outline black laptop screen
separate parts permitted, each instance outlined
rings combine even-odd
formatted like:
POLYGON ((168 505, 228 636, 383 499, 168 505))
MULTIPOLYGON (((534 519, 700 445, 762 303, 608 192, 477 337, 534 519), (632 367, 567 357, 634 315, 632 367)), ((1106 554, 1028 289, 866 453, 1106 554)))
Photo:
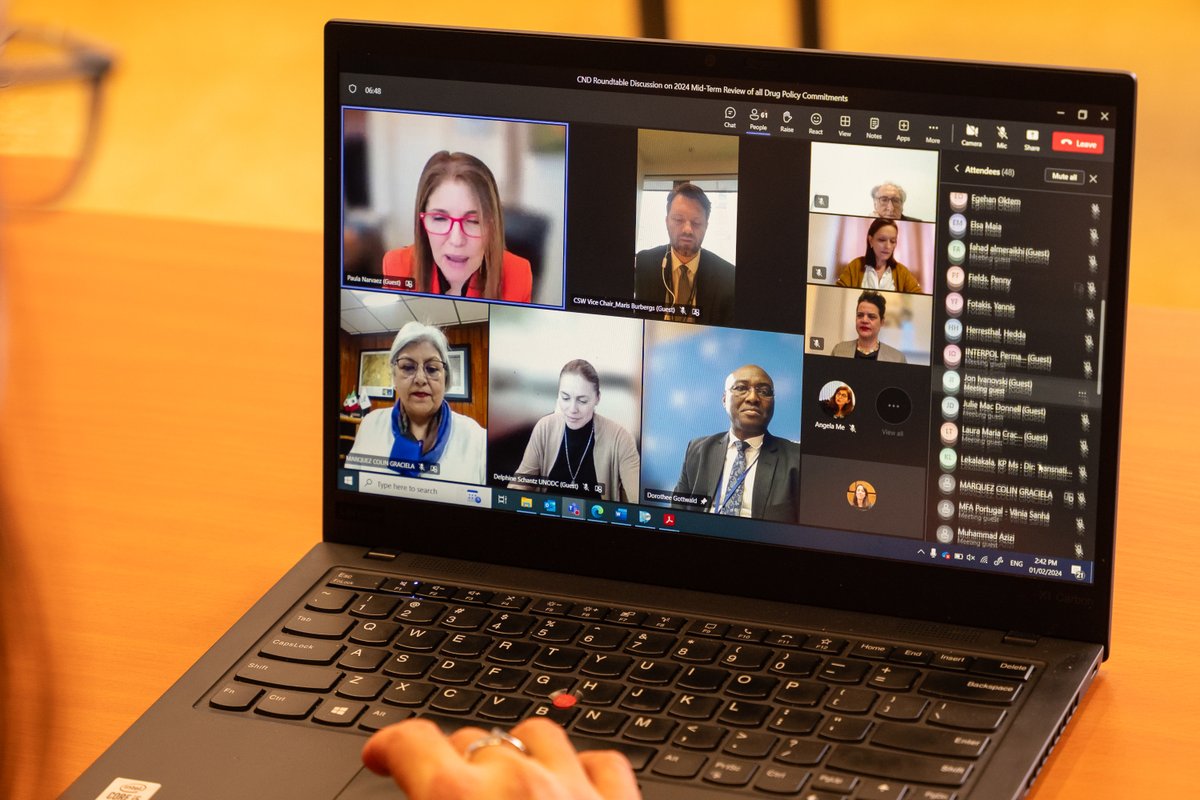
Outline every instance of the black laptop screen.
POLYGON ((1093 581, 1104 462, 1099 433, 1106 404, 1105 339, 1114 312, 1123 317, 1123 289, 1113 299, 1113 224, 1118 142, 1116 110, 1081 97, 1034 101, 820 82, 786 83, 659 71, 472 69, 415 62, 410 70, 339 74, 341 146, 340 388, 328 412, 337 417, 337 487, 385 502, 455 504, 490 513, 708 537, 1082 583, 1093 581))

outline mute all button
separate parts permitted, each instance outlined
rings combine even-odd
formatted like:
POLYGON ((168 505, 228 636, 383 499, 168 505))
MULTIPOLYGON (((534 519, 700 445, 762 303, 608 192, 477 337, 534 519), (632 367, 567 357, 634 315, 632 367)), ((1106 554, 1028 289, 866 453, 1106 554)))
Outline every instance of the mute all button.
POLYGON ((1044 181, 1048 183, 1059 185, 1074 185, 1083 186, 1086 181, 1086 171, 1077 169, 1046 168, 1044 171, 1044 181))

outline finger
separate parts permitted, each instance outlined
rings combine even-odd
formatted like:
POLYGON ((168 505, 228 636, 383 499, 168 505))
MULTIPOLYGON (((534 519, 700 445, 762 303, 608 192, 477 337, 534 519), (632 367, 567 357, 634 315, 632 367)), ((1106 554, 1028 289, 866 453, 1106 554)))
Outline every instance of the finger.
POLYGON ((580 754, 579 760, 588 778, 599 794, 605 800, 636 800, 641 797, 635 775, 627 758, 616 751, 591 751, 580 754))
POLYGON ((586 785, 587 776, 583 769, 576 751, 562 727, 546 718, 533 718, 523 722, 512 729, 512 734, 524 742, 531 756, 553 772, 575 785, 586 785))
POLYGON ((456 730, 449 738, 449 744, 470 763, 474 761, 482 755, 484 750, 508 750, 524 759, 524 755, 507 745, 501 745, 478 748, 468 755, 467 750, 473 743, 489 736, 490 732, 478 727, 468 726, 456 730))
POLYGON ((462 765, 462 757, 432 721, 421 719, 412 719, 382 729, 369 739, 363 749, 362 758, 365 765, 378 775, 390 775, 404 792, 412 796, 422 796, 435 775, 442 771, 458 771, 462 765))

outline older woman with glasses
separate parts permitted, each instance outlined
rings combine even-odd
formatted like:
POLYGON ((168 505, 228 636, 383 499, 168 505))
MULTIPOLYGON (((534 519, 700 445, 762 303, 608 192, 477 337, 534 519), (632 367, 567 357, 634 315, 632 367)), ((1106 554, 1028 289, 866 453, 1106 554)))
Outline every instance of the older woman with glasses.
POLYGON ((441 151, 433 155, 426 164, 418 181, 414 225, 415 242, 410 246, 388 251, 383 258, 384 279, 412 279, 411 290, 427 293, 528 303, 532 295, 532 274, 530 262, 506 250, 502 209, 496 182, 489 168, 477 158, 466 153, 441 151))
POLYGON ((485 475, 486 430, 470 417, 451 411, 445 398, 449 345, 443 331, 415 321, 406 324, 397 334, 388 354, 396 395, 394 407, 373 410, 362 421, 347 460, 348 465, 364 469, 457 482, 483 484, 485 475))

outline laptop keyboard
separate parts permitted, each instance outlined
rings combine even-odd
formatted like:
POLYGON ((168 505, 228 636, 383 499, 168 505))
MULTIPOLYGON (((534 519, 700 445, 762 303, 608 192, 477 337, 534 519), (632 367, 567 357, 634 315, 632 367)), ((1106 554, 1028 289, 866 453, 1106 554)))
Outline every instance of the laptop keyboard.
POLYGON ((579 749, 617 749, 625 754, 641 776, 743 790, 750 795, 822 799, 952 800, 962 794, 1004 730, 1035 670, 1035 664, 824 633, 749 627, 730 622, 431 583, 371 572, 335 570, 205 697, 210 708, 368 733, 415 715, 430 717, 448 730, 468 724, 509 727, 531 716, 545 716, 565 726, 579 749))

